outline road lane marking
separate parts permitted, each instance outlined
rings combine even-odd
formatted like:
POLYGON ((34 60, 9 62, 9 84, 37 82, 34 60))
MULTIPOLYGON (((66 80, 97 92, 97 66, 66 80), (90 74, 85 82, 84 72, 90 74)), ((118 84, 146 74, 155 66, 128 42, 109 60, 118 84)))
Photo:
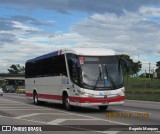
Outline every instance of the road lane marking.
MULTIPOLYGON (((86 131, 87 130, 93 132, 103 133, 103 131, 96 131, 89 129, 81 128, 69 126, 57 125, 65 128, 69 128, 78 129, 84 131, 85 130, 86 131)), ((46 122, 38 121, 33 120, 29 119, 31 120, 25 119, 15 119, 18 120, 30 122, 34 123, 32 122, 37 123, 38 123, 46 125, 51 125, 46 122)), ((16 118, 12 117, 8 117, 0 115, 0 117, 11 119, 15 120, 14 119, 16 118)))
MULTIPOLYGON (((8 101, 17 103, 30 106, 37 108, 43 108, 45 110, 53 110, 55 112, 68 113, 69 115, 69 112, 64 112, 66 111, 59 110, 52 108, 53 109, 42 106, 38 105, 40 106, 37 105, 27 104, 23 102, 18 102, 14 100, 12 101, 13 100, 8 100, 8 101)), ((8 99, 3 99, 6 100, 8 99)))
POLYGON ((63 122, 65 121, 72 120, 77 120, 75 121, 79 120, 77 121, 82 120, 88 120, 86 121, 90 120, 88 121, 92 120, 91 121, 96 119, 55 119, 55 120, 48 122, 47 123, 51 125, 58 125, 63 122))
MULTIPOLYGON (((90 116, 79 114, 71 112, 64 111, 55 109, 51 109, 55 112, 59 112, 66 113, 79 116, 88 118, 98 120, 107 122, 116 124, 125 125, 131 125, 129 124, 119 122, 106 119, 103 119, 90 116)), ((43 108, 45 107, 39 106, 32 106, 37 108, 39 108, 37 107, 43 108)), ((30 105, 32 104, 28 104, 26 105, 30 105)), ((16 102, 18 101, 13 101, 16 102)), ((24 104, 26 103, 21 103, 24 104)), ((49 109, 51 108, 46 108, 49 109)))
POLYGON ((117 124, 122 125, 129 125, 131 124, 121 123, 119 122, 106 119, 103 119, 90 116, 84 115, 73 113, 71 114, 79 116, 93 119, 106 122, 117 124))
MULTIPOLYGON (((129 110, 117 109, 112 109, 115 110, 120 111, 124 111, 136 113, 147 113, 145 112, 133 111, 129 110)), ((146 112, 149 114, 152 114, 150 113, 146 112)))
POLYGON ((20 116, 14 117, 16 119, 20 119, 33 116, 44 114, 48 114, 57 115, 67 115, 69 114, 57 113, 31 113, 33 114, 29 114, 20 116))
POLYGON ((15 119, 19 119, 27 117, 36 116, 34 115, 39 115, 39 113, 31 113, 33 114, 29 114, 20 116, 14 117, 15 119))
MULTIPOLYGON (((12 111, 19 111, 19 110, 23 111, 30 110, 28 111, 32 110, 30 111, 35 110, 40 110, 44 111, 45 110, 50 110, 48 109, 10 109, 6 108, 8 109, 2 109, 1 111, 5 110, 12 111)), ((51 108, 50 111, 53 111, 51 108)))
POLYGON ((13 107, 15 106, 7 107, 8 106, 4 107, 0 107, 0 108, 4 108, 8 109, 7 108, 11 109, 14 108, 12 109, 21 108, 34 108, 32 106, 28 107, 30 106, 17 107, 13 107))
POLYGON ((24 104, 18 104, 18 105, 14 103, 3 103, 5 104, 0 103, 0 106, 3 105, 1 106, 6 105, 14 105, 19 106, 23 105, 24 107, 24 104))

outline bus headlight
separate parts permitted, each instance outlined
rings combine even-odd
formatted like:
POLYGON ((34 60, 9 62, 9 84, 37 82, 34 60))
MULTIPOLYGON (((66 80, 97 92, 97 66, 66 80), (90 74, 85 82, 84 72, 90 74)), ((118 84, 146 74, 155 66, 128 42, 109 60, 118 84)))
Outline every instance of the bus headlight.
POLYGON ((124 93, 125 93, 125 89, 123 88, 120 90, 124 93))
POLYGON ((87 93, 81 89, 79 89, 77 90, 80 95, 84 95, 89 97, 93 97, 95 95, 93 94, 87 93))
POLYGON ((92 97, 95 95, 93 94, 85 93, 85 96, 92 97))
POLYGON ((77 92, 82 95, 84 95, 86 93, 80 89, 78 89, 77 92))
POLYGON ((125 89, 123 87, 117 95, 122 96, 126 95, 125 94, 125 89))

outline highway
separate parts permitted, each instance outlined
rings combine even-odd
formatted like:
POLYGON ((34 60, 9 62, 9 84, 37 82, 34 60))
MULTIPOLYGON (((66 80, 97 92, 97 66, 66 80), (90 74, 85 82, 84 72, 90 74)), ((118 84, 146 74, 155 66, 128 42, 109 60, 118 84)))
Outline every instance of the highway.
MULTIPOLYGON (((148 125, 160 125, 160 102, 148 102, 142 101, 126 100, 123 106, 109 106, 108 110, 104 111, 99 111, 97 107, 88 108, 84 108, 76 107, 73 111, 69 111, 69 112, 64 109, 62 105, 58 104, 50 103, 44 103, 40 105, 36 106, 33 103, 33 101, 26 99, 25 94, 5 93, 4 96, 0 97, 0 125, 53 125, 52 129, 57 129, 57 133, 71 134, 76 132, 77 134, 80 133, 93 134, 91 133, 121 134, 128 133, 127 131, 123 131, 120 129, 113 128, 109 128, 109 130, 101 130, 101 127, 105 126, 114 125, 112 126, 121 125, 146 125, 148 128, 148 125), (64 127, 67 125, 73 125, 68 128, 64 127), (83 127, 83 125, 90 126, 89 128, 83 127), (58 128, 58 126, 62 126, 64 128, 58 128), (98 129, 95 129, 99 127, 97 126, 102 126, 98 129)), ((131 133, 150 133, 150 131, 138 131, 136 132, 132 131, 128 131, 131 133)), ((42 133, 53 133, 49 131, 41 132, 42 133)), ((154 131, 153 133, 160 133, 159 131, 154 131)), ((27 133, 26 131, 22 133, 27 133)))

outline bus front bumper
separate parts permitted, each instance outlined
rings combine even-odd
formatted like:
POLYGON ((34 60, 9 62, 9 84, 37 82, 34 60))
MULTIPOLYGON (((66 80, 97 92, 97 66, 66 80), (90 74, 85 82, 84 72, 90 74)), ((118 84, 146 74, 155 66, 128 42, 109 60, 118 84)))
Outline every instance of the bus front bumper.
POLYGON ((114 105, 122 105, 124 102, 125 96, 116 96, 118 97, 108 98, 96 98, 86 97, 70 98, 70 104, 73 105, 85 107, 94 106, 99 106, 114 105))

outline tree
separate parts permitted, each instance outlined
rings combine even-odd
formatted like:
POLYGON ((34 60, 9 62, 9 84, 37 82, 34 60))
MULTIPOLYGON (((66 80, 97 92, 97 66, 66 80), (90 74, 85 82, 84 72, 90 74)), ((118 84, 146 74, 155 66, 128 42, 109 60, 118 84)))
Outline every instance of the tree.
POLYGON ((153 74, 145 73, 143 73, 138 77, 143 78, 153 78, 153 74))
POLYGON ((157 78, 159 78, 160 80, 160 61, 159 61, 157 62, 156 63, 157 69, 155 70, 157 73, 157 78))
POLYGON ((9 73, 12 74, 24 74, 25 72, 25 67, 23 66, 18 65, 20 64, 12 64, 10 67, 10 69, 8 69, 9 73))
MULTIPOLYGON (((140 61, 136 62, 133 62, 133 58, 132 60, 129 55, 125 54, 120 55, 120 57, 124 59, 125 59, 129 62, 130 68, 130 75, 132 75, 136 74, 140 71, 142 67, 142 63, 140 61)), ((124 66, 123 69, 124 71, 124 66)))

